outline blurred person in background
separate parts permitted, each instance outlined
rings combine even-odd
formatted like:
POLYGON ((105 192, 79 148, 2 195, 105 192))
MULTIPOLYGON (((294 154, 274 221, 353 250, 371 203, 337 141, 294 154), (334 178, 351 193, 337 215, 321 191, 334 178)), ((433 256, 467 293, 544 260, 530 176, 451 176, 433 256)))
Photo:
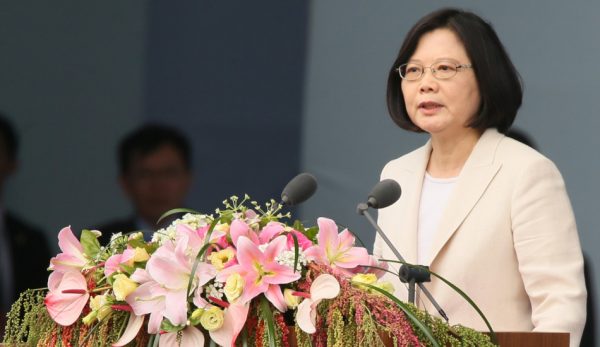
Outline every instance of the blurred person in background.
MULTIPOLYGON (((48 275, 47 270, 51 256, 46 237, 44 233, 7 209, 3 197, 7 180, 17 171, 19 142, 18 136, 14 128, 4 115, 0 114, 0 314, 0 323, 4 323, 5 313, 9 311, 12 304, 18 297, 19 293, 29 288, 35 288, 46 287, 48 275)), ((4 324, 0 324, 0 330, 4 329, 4 324)))
POLYGON ((149 240, 154 231, 166 223, 156 224, 162 214, 169 210, 182 207, 191 183, 191 151, 189 142, 184 135, 175 129, 164 125, 150 124, 141 127, 128 134, 121 142, 118 149, 119 183, 123 191, 132 204, 133 214, 127 217, 105 223, 96 228, 102 232, 101 245, 106 245, 110 240, 110 236, 114 233, 120 232, 143 231, 145 239, 149 240))

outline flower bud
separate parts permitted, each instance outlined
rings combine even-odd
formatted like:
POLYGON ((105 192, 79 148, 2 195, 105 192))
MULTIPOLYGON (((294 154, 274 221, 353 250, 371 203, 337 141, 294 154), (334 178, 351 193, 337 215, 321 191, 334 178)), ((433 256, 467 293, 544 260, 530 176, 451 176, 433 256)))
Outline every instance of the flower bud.
POLYGON ((299 304, 301 300, 302 299, 298 296, 293 295, 294 291, 295 290, 289 289, 285 289, 284 292, 284 299, 287 306, 291 309, 295 309, 299 304))
POLYGON ((92 311, 82 319, 82 321, 85 325, 89 325, 93 323, 93 322, 96 318, 97 315, 97 311, 92 311))
POLYGON ((205 310, 201 308, 197 308, 197 309, 193 311, 190 317, 190 324, 194 326, 200 324, 200 319, 202 316, 205 310))

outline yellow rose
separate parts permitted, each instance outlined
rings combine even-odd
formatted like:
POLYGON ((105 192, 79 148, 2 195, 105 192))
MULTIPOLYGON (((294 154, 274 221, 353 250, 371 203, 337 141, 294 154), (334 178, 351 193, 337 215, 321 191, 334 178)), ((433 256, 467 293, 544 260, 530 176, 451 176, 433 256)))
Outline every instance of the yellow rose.
POLYGON ((245 283, 244 280, 239 273, 234 273, 227 278, 224 288, 224 292, 229 302, 232 303, 238 298, 239 298, 243 291, 245 283))
POLYGON ((201 308, 196 308, 192 313, 190 317, 190 324, 194 326, 200 324, 200 319, 202 316, 205 310, 201 308))
POLYGON ((138 284, 123 274, 118 274, 114 276, 113 289, 115 296, 118 301, 122 301, 138 287, 138 284))
POLYGON ((351 280, 353 283, 366 284, 372 284, 376 282, 377 278, 375 274, 358 274, 353 276, 351 280))
POLYGON ((232 259, 235 255, 234 251, 230 248, 227 248, 220 251, 214 252, 209 256, 209 259, 217 271, 219 271, 223 269, 225 264, 232 259))
POLYGON ((224 322, 224 314, 222 310, 215 306, 211 306, 209 309, 204 311, 200 317, 200 324, 208 331, 213 331, 218 329, 222 327, 224 322))
POLYGON ((289 289, 285 289, 284 292, 284 299, 287 306, 292 309, 296 308, 299 304, 301 300, 302 299, 298 296, 293 295, 294 291, 295 290, 289 289))
POLYGON ((98 295, 90 299, 90 303, 89 305, 92 311, 90 314, 84 317, 92 320, 96 317, 98 321, 100 321, 107 317, 112 311, 112 309, 108 303, 106 294, 102 295, 98 295), (93 316, 91 313, 94 313, 93 316))
POLYGON ((134 262, 143 262, 148 260, 149 258, 150 257, 145 248, 137 247, 136 247, 134 251, 134 256, 133 258, 134 262))

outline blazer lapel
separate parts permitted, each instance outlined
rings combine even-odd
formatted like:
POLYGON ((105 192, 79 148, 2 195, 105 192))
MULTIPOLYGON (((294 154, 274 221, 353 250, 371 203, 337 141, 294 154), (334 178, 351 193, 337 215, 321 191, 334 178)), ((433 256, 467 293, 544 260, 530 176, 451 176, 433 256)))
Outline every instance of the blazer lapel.
POLYGON ((409 187, 414 187, 414 190, 406 192, 406 199, 405 211, 400 211, 405 219, 402 223, 405 227, 399 231, 402 236, 401 243, 399 239, 396 244, 406 244, 402 251, 402 255, 408 263, 417 264, 417 258, 418 220, 421 194, 424 177, 431 150, 431 144, 429 140, 424 146, 423 145, 411 160, 406 163, 405 170, 408 174, 406 186, 401 188, 408 190, 409 187))
POLYGON ((456 187, 449 200, 436 232, 432 247, 431 258, 431 265, 442 249, 462 223, 479 200, 494 177, 501 167, 501 163, 495 163, 494 160, 495 151, 500 141, 504 136, 493 129, 488 129, 482 136, 476 145, 462 170, 456 187))

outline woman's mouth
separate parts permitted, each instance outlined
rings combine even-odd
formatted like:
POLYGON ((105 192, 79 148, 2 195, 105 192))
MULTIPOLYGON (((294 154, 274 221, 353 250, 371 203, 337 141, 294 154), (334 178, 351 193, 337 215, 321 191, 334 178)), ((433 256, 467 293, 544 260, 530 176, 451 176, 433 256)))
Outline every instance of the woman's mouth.
POLYGON ((432 101, 427 101, 419 103, 418 107, 421 112, 427 115, 429 115, 437 113, 437 112, 444 106, 440 104, 432 101))

